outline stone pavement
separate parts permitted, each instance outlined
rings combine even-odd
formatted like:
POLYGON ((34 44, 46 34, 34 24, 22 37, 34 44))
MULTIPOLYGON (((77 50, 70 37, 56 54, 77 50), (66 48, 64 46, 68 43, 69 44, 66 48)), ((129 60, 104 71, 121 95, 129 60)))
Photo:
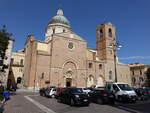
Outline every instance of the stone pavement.
POLYGON ((11 96, 11 99, 7 101, 5 105, 4 106, 4 113, 43 113, 43 111, 41 110, 36 106, 29 101, 25 98, 24 99, 24 95, 34 95, 37 93, 31 93, 21 92, 23 93, 18 93, 15 95, 11 96))
POLYGON ((144 102, 138 102, 134 104, 132 103, 128 104, 122 103, 117 103, 117 104, 113 106, 109 105, 100 105, 93 103, 92 102, 89 106, 83 107, 72 107, 69 105, 64 104, 62 103, 58 103, 56 99, 42 97, 36 92, 22 91, 24 92, 18 91, 17 90, 16 95, 12 95, 10 100, 7 101, 5 106, 4 107, 4 113, 150 113, 150 108, 149 110, 150 102, 150 101, 144 102))

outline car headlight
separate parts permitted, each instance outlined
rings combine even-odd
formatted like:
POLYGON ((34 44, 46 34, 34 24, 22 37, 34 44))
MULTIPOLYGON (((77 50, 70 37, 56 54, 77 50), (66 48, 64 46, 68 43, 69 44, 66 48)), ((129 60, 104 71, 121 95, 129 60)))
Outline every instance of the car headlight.
POLYGON ((75 95, 76 98, 79 98, 79 95, 75 95))

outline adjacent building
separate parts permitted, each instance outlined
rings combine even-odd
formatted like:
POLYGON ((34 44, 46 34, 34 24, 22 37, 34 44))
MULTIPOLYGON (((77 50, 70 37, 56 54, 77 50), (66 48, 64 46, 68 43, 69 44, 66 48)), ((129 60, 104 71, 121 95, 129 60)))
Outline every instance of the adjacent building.
MULTIPOLYGON (((13 45, 14 39, 10 38, 9 37, 9 41, 7 49, 5 52, 6 59, 4 59, 3 63, 5 63, 3 64, 8 66, 9 67, 5 68, 4 72, 0 72, 0 82, 2 82, 5 87, 7 85, 7 81, 10 67, 11 51, 12 52, 13 45)), ((0 62, 2 62, 1 60, 0 58, 0 62)), ((0 67, 1 69, 1 64, 0 67)))
POLYGON ((81 87, 85 87, 90 86, 94 84, 103 85, 107 82, 114 82, 117 75, 117 81, 124 82, 131 84, 130 71, 129 66, 121 63, 117 61, 115 56, 116 54, 114 50, 113 46, 116 42, 116 29, 114 25, 110 22, 101 24, 97 26, 96 31, 96 48, 87 48, 87 41, 83 38, 74 32, 73 31, 69 21, 64 15, 62 9, 59 9, 56 16, 52 17, 47 26, 45 30, 45 39, 41 41, 35 40, 34 35, 28 35, 25 45, 25 51, 24 74, 24 86, 30 89, 37 89, 40 87, 44 87, 49 85, 56 86, 63 86, 68 87, 72 86, 81 87))
POLYGON ((7 84, 9 85, 18 86, 16 87, 21 87, 23 83, 22 79, 23 77, 24 63, 24 61, 25 57, 24 50, 19 50, 15 52, 12 52, 11 55, 11 60, 9 73, 8 80, 7 84))
POLYGON ((150 68, 150 65, 148 65, 140 63, 135 63, 133 64, 129 64, 130 68, 131 78, 131 85, 136 88, 141 87, 143 87, 147 78, 146 75, 147 69, 150 68))

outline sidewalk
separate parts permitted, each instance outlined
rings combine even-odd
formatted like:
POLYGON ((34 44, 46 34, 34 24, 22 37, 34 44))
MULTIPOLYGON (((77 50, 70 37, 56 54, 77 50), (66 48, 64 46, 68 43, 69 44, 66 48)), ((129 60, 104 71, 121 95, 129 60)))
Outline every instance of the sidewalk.
POLYGON ((35 95, 38 93, 30 92, 29 90, 25 90, 21 89, 17 91, 15 95, 10 96, 10 100, 7 101, 4 106, 4 113, 43 113, 43 111, 39 109, 39 108, 29 101, 23 96, 28 95, 35 95))
POLYGON ((22 89, 18 89, 15 91, 19 93, 20 92, 36 92, 36 93, 40 91, 36 90, 33 90, 25 88, 20 88, 22 89))

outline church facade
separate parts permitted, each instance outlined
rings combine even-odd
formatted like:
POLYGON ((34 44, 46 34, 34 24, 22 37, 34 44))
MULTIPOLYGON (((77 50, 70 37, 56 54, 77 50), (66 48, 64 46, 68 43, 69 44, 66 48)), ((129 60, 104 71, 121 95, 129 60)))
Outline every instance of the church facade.
POLYGON ((114 48, 109 47, 116 43, 115 26, 111 23, 106 23, 98 25, 96 29, 96 49, 87 48, 87 41, 80 36, 73 32, 70 23, 64 15, 62 9, 59 9, 56 16, 52 17, 46 28, 45 33, 45 41, 37 41, 33 35, 28 35, 25 45, 25 52, 24 75, 24 86, 33 89, 41 87, 52 86, 68 87, 72 86, 81 87, 88 87, 92 85, 103 85, 107 82, 115 82, 115 74, 116 72, 118 82, 126 82, 131 84, 130 71, 129 66, 125 64, 121 63, 114 57, 115 53, 114 48), (114 59, 116 62, 115 64, 114 59))

